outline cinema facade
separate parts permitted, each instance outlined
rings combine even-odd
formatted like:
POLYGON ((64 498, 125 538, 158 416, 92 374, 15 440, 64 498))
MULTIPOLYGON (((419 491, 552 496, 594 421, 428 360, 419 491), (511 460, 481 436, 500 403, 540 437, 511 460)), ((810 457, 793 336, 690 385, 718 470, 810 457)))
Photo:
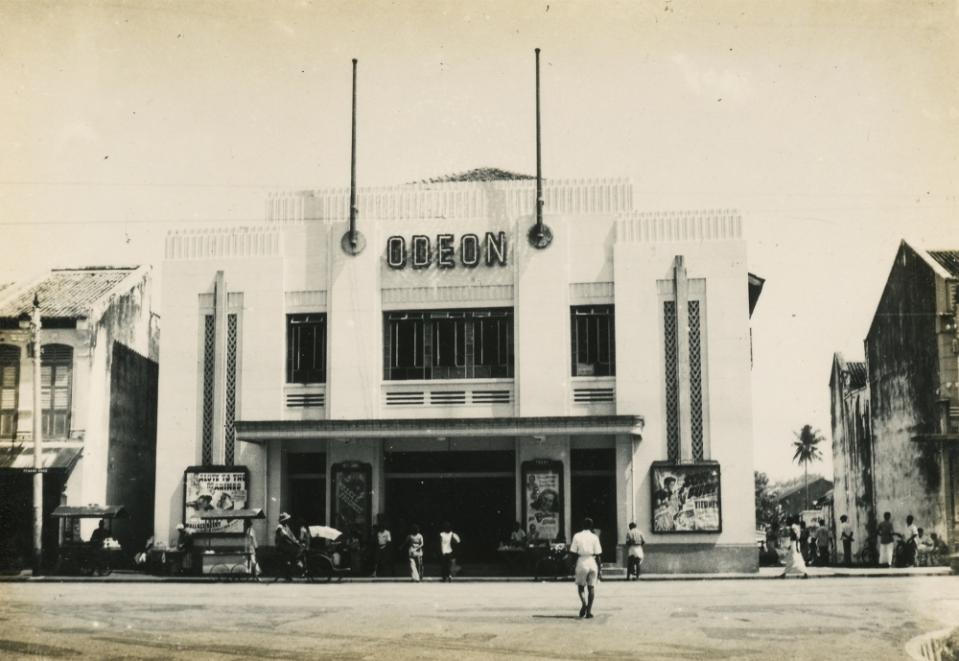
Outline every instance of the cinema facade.
POLYGON ((428 552, 441 522, 449 520, 464 539, 459 554, 464 566, 497 562, 497 547, 518 520, 533 539, 568 540, 585 514, 595 520, 609 562, 622 561, 626 526, 634 520, 646 534, 648 570, 669 572, 755 570, 749 319, 763 282, 748 273, 740 216, 726 210, 644 213, 634 210, 634 190, 625 180, 547 181, 544 192, 545 223, 554 237, 547 248, 534 247, 526 236, 535 218, 534 180, 485 180, 421 184, 358 190, 360 252, 347 248, 349 190, 329 189, 273 195, 262 227, 174 232, 167 239, 163 276, 164 363, 160 374, 156 514, 157 539, 172 542, 178 522, 199 528, 229 524, 199 520, 198 509, 260 506, 268 515, 257 530, 260 540, 270 540, 280 512, 287 511, 307 524, 329 524, 365 536, 381 517, 400 540, 413 522, 425 529, 428 552))

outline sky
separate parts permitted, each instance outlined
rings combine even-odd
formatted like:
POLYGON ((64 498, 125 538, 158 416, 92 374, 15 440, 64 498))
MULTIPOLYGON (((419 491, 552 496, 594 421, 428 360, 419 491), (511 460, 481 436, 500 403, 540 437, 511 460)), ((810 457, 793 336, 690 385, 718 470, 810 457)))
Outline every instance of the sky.
MULTIPOLYGON (((898 245, 904 238, 922 247, 959 249, 959 4, 952 2, 571 2, 0 2, 0 248, 0 283, 51 265, 161 263, 164 233, 183 226, 261 222, 269 191, 349 185, 351 57, 359 58, 358 179, 361 185, 396 184, 488 165, 526 173, 535 172, 533 48, 542 47, 543 174, 547 178, 630 177, 637 209, 737 208, 744 215, 750 270, 767 281, 754 317, 753 419, 755 467, 780 480, 802 473, 791 461, 794 433, 808 423, 830 438, 828 378, 833 351, 861 361, 862 343, 898 245)), ((810 470, 831 474, 828 442, 825 461, 810 470)))

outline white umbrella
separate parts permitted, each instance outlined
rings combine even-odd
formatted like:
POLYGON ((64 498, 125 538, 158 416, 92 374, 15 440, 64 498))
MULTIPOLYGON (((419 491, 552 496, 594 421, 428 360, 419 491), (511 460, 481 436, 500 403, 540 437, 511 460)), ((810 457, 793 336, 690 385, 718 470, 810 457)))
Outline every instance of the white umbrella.
POLYGON ((307 526, 311 537, 317 537, 330 540, 335 540, 341 536, 342 532, 334 528, 327 526, 316 525, 314 526, 307 526))

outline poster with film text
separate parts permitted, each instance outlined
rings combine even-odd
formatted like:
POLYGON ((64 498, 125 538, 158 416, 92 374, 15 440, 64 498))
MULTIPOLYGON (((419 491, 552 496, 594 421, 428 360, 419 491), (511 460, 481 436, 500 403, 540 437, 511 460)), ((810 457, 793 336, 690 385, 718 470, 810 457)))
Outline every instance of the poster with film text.
POLYGON ((529 541, 552 541, 563 537, 563 517, 561 465, 555 465, 551 462, 547 464, 534 464, 524 470, 525 527, 529 541))
POLYGON ((721 532, 721 512, 720 469, 718 463, 690 464, 686 465, 659 463, 654 463, 651 469, 652 497, 652 533, 721 532))
POLYGON ((202 514, 227 514, 233 510, 245 509, 247 505, 249 478, 248 471, 244 468, 231 467, 221 470, 207 468, 187 469, 184 478, 184 524, 195 532, 218 532, 243 533, 243 524, 241 520, 220 519, 204 520, 200 518, 202 514))

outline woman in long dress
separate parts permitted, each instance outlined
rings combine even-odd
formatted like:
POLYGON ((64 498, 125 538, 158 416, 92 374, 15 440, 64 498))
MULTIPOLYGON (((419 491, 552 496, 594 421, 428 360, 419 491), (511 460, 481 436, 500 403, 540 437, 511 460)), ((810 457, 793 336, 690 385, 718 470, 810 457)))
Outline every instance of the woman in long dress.
POLYGON ((790 575, 799 575, 803 578, 809 578, 806 569, 806 565, 801 550, 800 539, 801 541, 801 529, 794 518, 789 527, 789 545, 785 559, 785 567, 784 572, 781 577, 785 578, 790 575))

